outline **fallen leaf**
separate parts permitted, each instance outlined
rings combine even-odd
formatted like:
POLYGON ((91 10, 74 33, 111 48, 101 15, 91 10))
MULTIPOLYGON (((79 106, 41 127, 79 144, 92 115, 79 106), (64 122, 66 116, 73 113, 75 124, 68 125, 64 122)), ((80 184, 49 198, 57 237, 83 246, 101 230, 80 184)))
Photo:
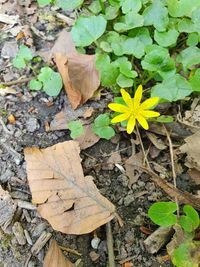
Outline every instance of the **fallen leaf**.
POLYGON ((100 79, 98 71, 96 69, 96 60, 95 55, 87 55, 81 54, 77 52, 70 33, 64 30, 60 35, 54 46, 52 50, 53 56, 59 71, 62 77, 65 89, 72 107, 75 109, 80 105, 84 103, 89 99, 92 98, 95 92, 100 85, 100 79))
POLYGON ((163 142, 162 140, 158 138, 155 134, 148 132, 146 132, 147 136, 149 139, 157 149, 162 150, 166 149, 167 147, 163 142))
POLYGON ((74 264, 73 264, 66 258, 64 256, 56 241, 54 240, 52 240, 50 246, 46 255, 44 259, 44 262, 43 267, 74 267, 74 264))
POLYGON ((2 87, 4 88, 0 87, 0 96, 5 96, 9 94, 17 94, 16 90, 10 87, 4 87, 6 88, 2 87))
POLYGON ((185 139, 186 144, 182 145, 179 149, 179 150, 181 153, 185 153, 187 154, 186 161, 185 165, 190 168, 195 168, 200 171, 200 160, 199 162, 200 156, 200 131, 199 131, 194 134, 190 136, 185 139))
POLYGON ((34 204, 38 204, 38 211, 42 217, 46 219, 52 226, 56 230, 68 234, 83 234, 91 232, 97 228, 111 220, 115 215, 115 207, 111 202, 101 195, 95 185, 91 176, 84 177, 82 167, 80 163, 81 159, 79 155, 80 149, 78 143, 75 141, 67 141, 44 149, 34 148, 25 148, 24 152, 27 165, 28 180, 32 194, 32 200, 34 204))
POLYGON ((142 172, 140 168, 136 167, 138 166, 142 166, 143 162, 143 157, 142 152, 138 152, 140 153, 133 154, 130 158, 128 158, 125 163, 126 174, 129 178, 129 188, 135 183, 136 183, 142 172))
POLYGON ((83 117, 85 119, 90 118, 94 112, 94 108, 92 107, 89 108, 84 112, 83 117))
POLYGON ((76 142, 77 140, 79 144, 81 150, 83 150, 92 146, 100 140, 100 137, 99 137, 95 134, 94 133, 92 130, 91 125, 89 125, 85 126, 85 128, 84 135, 83 133, 80 137, 76 138, 76 142))

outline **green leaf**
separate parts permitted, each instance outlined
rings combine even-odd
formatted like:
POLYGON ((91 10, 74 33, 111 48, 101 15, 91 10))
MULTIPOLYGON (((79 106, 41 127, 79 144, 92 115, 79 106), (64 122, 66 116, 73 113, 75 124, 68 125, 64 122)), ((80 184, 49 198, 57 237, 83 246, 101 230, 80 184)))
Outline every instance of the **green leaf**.
POLYGON ((116 18, 118 16, 119 12, 119 6, 108 6, 105 11, 105 18, 108 20, 112 20, 116 18))
POLYGON ((198 33, 190 33, 188 36, 188 38, 186 44, 189 46, 193 46, 193 47, 197 45, 199 41, 199 37, 198 33))
POLYGON ((79 121, 70 121, 67 126, 68 126, 69 130, 71 131, 70 135, 72 139, 74 139, 80 136, 84 133, 84 129, 82 123, 79 121))
POLYGON ((179 32, 193 33, 193 32, 197 31, 195 24, 189 19, 187 18, 183 18, 178 24, 178 28, 179 32))
POLYGON ((170 202, 157 202, 152 205, 148 211, 148 214, 150 218, 155 224, 165 227, 170 226, 175 224, 177 219, 176 215, 173 213, 177 210, 177 206, 176 203, 170 202))
POLYGON ((107 140, 111 139, 115 134, 115 132, 113 128, 109 126, 110 122, 110 119, 108 114, 101 114, 96 118, 92 127, 93 132, 98 135, 98 136, 107 140))
POLYGON ((100 16, 96 16, 84 17, 82 16, 78 18, 76 22, 71 31, 73 39, 77 47, 78 46, 87 46, 94 42, 105 32, 106 28, 107 22, 104 17, 99 15, 100 16))
POLYGON ((103 86, 107 86, 108 87, 116 84, 116 80, 119 74, 119 70, 115 65, 115 64, 110 62, 110 59, 108 55, 104 54, 97 54, 96 57, 96 67, 100 74, 100 76, 101 82, 103 86))
POLYGON ((156 118, 156 122, 163 123, 170 123, 174 121, 173 117, 172 116, 168 116, 162 115, 156 118))
POLYGON ((135 38, 128 38, 124 41, 122 45, 123 49, 123 54, 130 55, 132 55, 136 57, 136 58, 140 58, 144 55, 145 51, 145 47, 143 43, 142 43, 138 37, 133 37, 135 38))
POLYGON ((102 10, 99 0, 96 0, 94 1, 90 4, 88 8, 92 13, 97 14, 102 10))
POLYGON ((180 224, 186 232, 191 232, 198 228, 200 222, 199 217, 199 215, 197 211, 190 205, 184 205, 183 210, 186 215, 187 216, 181 216, 179 222, 180 224))
POLYGON ((144 23, 145 26, 153 25, 158 31, 165 31, 169 22, 168 14, 168 10, 167 9, 164 5, 162 1, 158 0, 154 0, 151 5, 146 8, 143 13, 144 23))
POLYGON ((154 38, 157 43, 161 46, 166 47, 172 46, 172 45, 176 44, 178 36, 179 36, 179 32, 178 31, 174 29, 170 29, 169 31, 165 32, 160 32, 156 30, 155 30, 154 34, 154 38))
POLYGON ((178 267, 198 267, 198 263, 194 263, 193 261, 193 257, 191 256, 191 252, 194 245, 191 243, 182 243, 184 244, 180 244, 179 247, 175 249, 173 253, 172 260, 173 264, 178 267))
POLYGON ((182 99, 183 99, 190 94, 191 94, 192 90, 192 88, 190 84, 185 78, 178 74, 177 74, 168 79, 164 80, 162 83, 158 84, 152 88, 151 96, 157 96, 163 99, 170 101, 176 101, 182 99))
POLYGON ((12 62, 15 67, 20 69, 25 67, 26 66, 26 62, 31 60, 33 57, 31 50, 26 46, 25 45, 21 45, 17 54, 15 58, 14 58, 12 62))
POLYGON ((192 12, 192 17, 191 15, 192 21, 193 22, 195 26, 195 30, 200 34, 200 6, 192 12))
POLYGON ((124 88, 128 87, 132 87, 133 85, 133 79, 128 78, 124 75, 123 74, 119 74, 119 75, 117 79, 117 83, 120 87, 124 88))
POLYGON ((182 63, 184 70, 189 69, 193 66, 200 63, 200 49, 196 47, 190 47, 183 50, 182 50, 179 56, 177 56, 177 61, 178 63, 182 63))
POLYGON ((137 28, 132 30, 128 33, 129 38, 130 37, 135 37, 139 38, 139 39, 145 46, 147 45, 151 45, 153 42, 148 29, 146 28, 137 28))
POLYGON ((42 82, 41 82, 36 79, 32 79, 29 84, 29 88, 32 90, 37 90, 35 91, 40 90, 41 90, 42 86, 42 82))
POLYGON ((40 7, 41 6, 42 7, 47 5, 51 3, 53 1, 49 0, 37 0, 37 1, 40 7))
POLYGON ((134 12, 130 12, 125 15, 126 16, 121 17, 122 22, 118 22, 114 24, 114 29, 118 32, 125 32, 132 29, 143 26, 144 20, 142 16, 141 15, 134 12))
POLYGON ((84 0, 56 0, 56 5, 64 10, 72 10, 79 7, 83 4, 84 0))
POLYGON ((132 70, 130 69, 132 69, 132 65, 131 62, 127 61, 125 61, 121 63, 120 66, 120 73, 129 78, 133 78, 137 77, 137 72, 132 70))
POLYGON ((200 92, 200 68, 198 69, 197 69, 194 75, 190 77, 189 81, 193 91, 196 92, 200 92))
POLYGON ((53 71, 51 68, 47 67, 43 67, 41 70, 39 75, 38 76, 38 80, 43 83, 43 90, 50 96, 57 96, 60 92, 62 88, 62 79, 59 73, 53 71))
POLYGON ((185 16, 190 17, 192 13, 196 8, 200 7, 200 3, 199 0, 167 0, 168 7, 169 13, 172 17, 183 17, 185 16))
POLYGON ((120 1, 121 3, 122 12, 125 14, 131 11, 134 11, 135 13, 139 11, 141 9, 142 5, 141 0, 122 0, 120 1))
POLYGON ((104 51, 108 53, 112 52, 112 49, 109 43, 104 41, 103 40, 100 44, 100 48, 104 51))

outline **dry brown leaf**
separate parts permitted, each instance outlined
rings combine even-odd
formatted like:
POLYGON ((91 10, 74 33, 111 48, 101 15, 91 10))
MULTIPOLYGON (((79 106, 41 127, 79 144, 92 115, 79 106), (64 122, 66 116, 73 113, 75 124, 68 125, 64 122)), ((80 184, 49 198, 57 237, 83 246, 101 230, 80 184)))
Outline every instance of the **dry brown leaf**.
POLYGON ((43 267, 74 267, 74 264, 73 264, 66 258, 64 256, 56 241, 54 240, 52 240, 50 246, 46 255, 44 261, 43 267))
POLYGON ((133 154, 130 158, 128 158, 125 163, 126 174, 129 178, 129 187, 133 186, 131 185, 135 183, 136 183, 142 172, 140 168, 137 167, 142 166, 143 162, 143 157, 142 152, 138 152, 140 153, 133 154))
POLYGON ((185 139, 186 143, 187 144, 182 145, 179 149, 181 152, 182 153, 186 153, 187 155, 186 161, 185 165, 191 168, 195 168, 200 171, 200 135, 200 131, 199 131, 194 134, 190 136, 185 139))
POLYGON ((189 169, 188 173, 189 175, 197 185, 200 185, 200 171, 195 169, 196 168, 191 168, 193 169, 189 169))
POLYGON ((80 163, 81 159, 79 155, 80 151, 79 144, 75 141, 67 141, 44 149, 34 148, 25 148, 24 152, 27 165, 28 180, 32 194, 32 199, 33 203, 38 204, 38 211, 52 226, 56 230, 69 234, 83 234, 91 232, 97 228, 111 220, 115 215, 115 207, 111 202, 101 195, 95 185, 91 176, 84 177, 82 167, 80 163))
POLYGON ((73 108, 76 109, 80 105, 84 103, 89 99, 93 97, 94 93, 100 85, 100 79, 98 71, 96 69, 95 59, 95 55, 86 55, 80 54, 75 50, 75 46, 71 37, 71 33, 65 31, 61 33, 61 34, 52 50, 56 64, 61 75, 63 80, 64 86, 70 102, 73 108))
POLYGON ((75 140, 78 141, 79 145, 80 145, 80 149, 83 150, 92 146, 100 140, 100 137, 99 137, 95 134, 94 133, 92 130, 91 125, 87 125, 86 127, 85 125, 85 129, 84 134, 83 134, 75 140))
POLYGON ((148 132, 146 132, 147 136, 149 139, 157 149, 162 150, 166 149, 167 147, 163 142, 162 140, 158 138, 155 134, 148 132))

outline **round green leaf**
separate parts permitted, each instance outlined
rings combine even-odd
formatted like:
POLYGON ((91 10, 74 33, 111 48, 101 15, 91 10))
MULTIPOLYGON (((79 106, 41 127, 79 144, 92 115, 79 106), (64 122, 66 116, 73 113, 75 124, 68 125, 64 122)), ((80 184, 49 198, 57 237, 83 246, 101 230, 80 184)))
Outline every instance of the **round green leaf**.
POLYGON ((184 69, 189 69, 193 66, 200 63, 200 49, 197 47, 190 47, 181 51, 180 55, 177 57, 177 61, 178 63, 182 63, 184 69))
POLYGON ((97 14, 101 11, 101 6, 99 0, 96 0, 94 1, 90 4, 88 8, 92 13, 97 14))
POLYGON ((56 5, 64 10, 72 10, 79 7, 83 4, 84 0, 56 0, 56 5))
POLYGON ((190 77, 189 81, 191 86, 192 86, 192 90, 195 91, 200 92, 200 69, 197 69, 194 75, 190 77))
POLYGON ((141 9, 142 5, 141 0, 121 0, 121 4, 122 12, 125 14, 131 11, 137 12, 141 9))
POLYGON ((118 16, 119 12, 119 7, 117 6, 108 6, 105 11, 105 18, 108 20, 112 20, 116 18, 118 16))
POLYGON ((25 60, 21 57, 16 56, 12 61, 13 66, 19 69, 25 68, 26 66, 25 60))
POLYGON ((148 211, 148 214, 150 218, 155 224, 165 227, 170 226, 175 224, 177 219, 176 215, 173 213, 177 210, 177 206, 176 203, 170 202, 159 202, 153 204, 148 211))
POLYGON ((51 0, 37 0, 37 1, 40 7, 41 6, 42 7, 47 5, 51 3, 51 0))
POLYGON ((187 217, 191 220, 193 229, 197 229, 199 225, 200 221, 199 219, 199 215, 197 211, 190 205, 184 205, 183 210, 187 217))
POLYGON ((72 121, 70 122, 69 122, 67 126, 68 126, 68 127, 71 132, 71 134, 70 135, 72 139, 78 138, 80 136, 84 133, 84 129, 82 123, 79 121, 72 121))
POLYGON ((93 132, 99 136, 100 137, 107 140, 111 139, 115 134, 115 132, 113 128, 109 126, 110 122, 110 119, 108 114, 101 114, 96 118, 92 127, 93 132))
POLYGON ((35 79, 32 79, 29 84, 29 88, 32 90, 37 90, 35 91, 40 90, 41 90, 42 86, 42 82, 39 81, 35 79))
POLYGON ((116 81, 119 86, 123 88, 132 87, 133 85, 133 79, 128 78, 124 75, 123 74, 119 74, 119 75, 116 81))
POLYGON ((169 31, 165 32, 160 32, 156 30, 155 30, 154 34, 154 38, 157 43, 161 46, 166 47, 168 47, 172 45, 176 44, 178 36, 179 36, 179 32, 174 29, 170 29, 169 31))
POLYGON ((198 33, 190 33, 188 36, 188 38, 186 44, 189 46, 193 46, 194 47, 198 44, 199 40, 199 36, 198 33))
POLYGON ((98 16, 82 17, 82 16, 77 19, 77 20, 71 31, 73 39, 77 47, 78 46, 87 46, 94 42, 95 41, 105 32, 106 28, 107 22, 103 16, 98 16))
POLYGON ((170 101, 176 101, 182 99, 183 99, 187 96, 192 93, 192 88, 188 81, 185 78, 178 74, 176 74, 169 79, 163 80, 163 82, 159 84, 158 84, 152 88, 152 92, 151 93, 152 97, 157 96, 163 99, 170 101))

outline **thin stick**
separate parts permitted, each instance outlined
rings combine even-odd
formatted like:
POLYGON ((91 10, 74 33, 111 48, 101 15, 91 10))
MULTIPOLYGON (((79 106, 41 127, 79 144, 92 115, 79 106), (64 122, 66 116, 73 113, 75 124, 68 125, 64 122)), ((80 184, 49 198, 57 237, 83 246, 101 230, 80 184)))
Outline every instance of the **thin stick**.
POLYGON ((34 77, 30 77, 28 78, 20 79, 13 81, 2 83, 0 83, 1 86, 10 86, 23 83, 26 83, 32 80, 34 77))
POLYGON ((76 250, 65 247, 59 245, 60 248, 65 251, 69 253, 74 254, 78 256, 82 256, 82 254, 77 251, 76 250))
POLYGON ((108 262, 109 262, 108 266, 110 267, 114 267, 116 266, 115 263, 114 251, 113 246, 113 238, 112 234, 111 225, 109 221, 106 225, 106 230, 107 240, 108 256, 108 262))
POLYGON ((144 159, 146 163, 148 168, 151 169, 150 166, 149 162, 147 158, 147 155, 146 155, 143 143, 139 130, 137 125, 136 123, 136 128, 137 134, 139 138, 140 143, 144 157, 144 159))
MULTIPOLYGON (((165 126, 164 124, 163 126, 166 133, 167 138, 169 143, 170 155, 172 167, 172 172, 174 187, 177 188, 177 184, 176 179, 177 178, 175 168, 174 161, 174 157, 173 146, 172 141, 170 135, 165 126)), ((177 214, 179 217, 179 205, 177 197, 175 197, 175 199, 177 207, 177 214)))

